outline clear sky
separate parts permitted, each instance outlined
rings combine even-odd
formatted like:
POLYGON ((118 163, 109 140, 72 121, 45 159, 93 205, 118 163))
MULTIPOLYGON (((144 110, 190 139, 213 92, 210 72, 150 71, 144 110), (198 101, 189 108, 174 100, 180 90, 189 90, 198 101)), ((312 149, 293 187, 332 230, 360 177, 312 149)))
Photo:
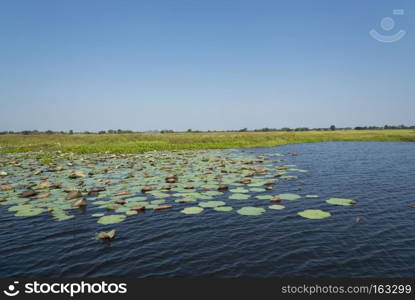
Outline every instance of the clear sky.
POLYGON ((314 127, 398 124, 415 125, 415 0, 378 1, 326 1, 318 0, 288 1, 170 0, 160 1, 96 0, 0 0, 0 130, 90 130, 125 129, 138 130, 165 129, 184 130, 188 129, 211 130, 272 127, 314 127), (371 29, 390 37, 404 29, 407 33, 401 40, 391 43, 378 42, 368 34, 371 29), (383 17, 391 17, 396 23, 391 29, 390 18, 381 25, 383 17), (393 9, 404 9, 404 15, 393 15, 393 9))

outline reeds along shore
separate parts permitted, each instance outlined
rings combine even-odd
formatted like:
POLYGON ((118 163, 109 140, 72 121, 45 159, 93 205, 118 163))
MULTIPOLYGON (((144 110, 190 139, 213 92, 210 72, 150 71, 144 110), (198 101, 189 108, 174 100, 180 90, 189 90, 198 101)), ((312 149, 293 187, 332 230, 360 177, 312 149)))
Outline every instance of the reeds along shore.
POLYGON ((346 131, 320 131, 286 132, 279 131, 271 132, 238 132, 162 133, 98 134, 39 134, 27 135, 9 134, 0 136, 0 153, 27 152, 37 152, 41 151, 48 152, 58 151, 80 153, 101 153, 105 152, 118 153, 138 153, 155 150, 207 149, 224 149, 246 147, 268 147, 288 144, 335 141, 396 141, 415 142, 415 130, 348 130, 346 131))

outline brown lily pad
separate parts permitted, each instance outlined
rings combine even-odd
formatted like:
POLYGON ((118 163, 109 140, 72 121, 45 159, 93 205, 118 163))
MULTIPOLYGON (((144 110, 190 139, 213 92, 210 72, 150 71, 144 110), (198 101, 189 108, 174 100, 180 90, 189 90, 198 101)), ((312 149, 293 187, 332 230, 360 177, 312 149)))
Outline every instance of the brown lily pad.
POLYGON ((84 198, 80 198, 76 200, 70 205, 73 207, 83 207, 88 205, 88 203, 86 199, 84 198))
POLYGON ((160 205, 156 207, 155 206, 154 210, 164 210, 172 208, 172 205, 160 205))
POLYGON ((129 210, 139 211, 143 211, 145 210, 145 206, 141 205, 138 205, 133 207, 129 210))
POLYGON ((82 193, 80 191, 76 190, 75 191, 71 191, 66 195, 65 200, 69 200, 76 199, 82 197, 82 193))
POLYGON ((36 191, 32 190, 29 190, 25 191, 19 194, 19 197, 22 198, 28 198, 36 196, 38 193, 36 191))

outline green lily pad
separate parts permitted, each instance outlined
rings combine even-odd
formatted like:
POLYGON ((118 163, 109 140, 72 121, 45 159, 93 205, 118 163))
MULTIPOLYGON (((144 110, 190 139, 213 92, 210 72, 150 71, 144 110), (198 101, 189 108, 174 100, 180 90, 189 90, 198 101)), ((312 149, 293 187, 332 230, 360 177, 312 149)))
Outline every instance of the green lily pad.
POLYGON ((233 194, 227 198, 230 198, 228 199, 237 200, 246 200, 250 198, 250 195, 248 194, 233 194))
POLYGON ((20 217, 24 217, 35 216, 40 214, 44 212, 45 211, 44 209, 31 207, 32 208, 20 209, 16 211, 15 216, 20 217))
POLYGON ((348 206, 356 204, 357 202, 351 199, 337 198, 331 198, 325 201, 327 202, 327 203, 335 205, 348 206))
POLYGON ((315 195, 309 194, 311 195, 306 195, 305 198, 319 198, 319 195, 315 195))
POLYGON ((310 219, 321 219, 326 218, 331 216, 332 215, 328 212, 316 209, 309 209, 297 213, 302 217, 310 219))
POLYGON ((280 194, 277 196, 284 200, 296 200, 302 197, 296 194, 286 193, 282 193, 284 194, 280 194))
POLYGON ((222 201, 208 201, 206 202, 201 202, 200 201, 199 206, 206 208, 212 208, 225 205, 226 203, 222 201))
POLYGON ((233 208, 229 206, 218 206, 220 207, 216 207, 212 208, 216 211, 223 212, 228 212, 233 210, 233 208))
POLYGON ((120 215, 109 215, 100 217, 97 222, 100 224, 106 225, 110 224, 119 223, 125 220, 126 218, 126 216, 124 215, 118 214, 120 215))
POLYGON ((188 207, 181 210, 182 213, 187 214, 198 214, 203 211, 203 208, 201 207, 188 207))
POLYGON ((267 190, 263 188, 262 188, 250 188, 249 191, 254 192, 263 192, 267 190))
POLYGON ((250 191, 247 189, 241 188, 238 188, 234 189, 230 189, 229 191, 233 193, 247 193, 250 191))
POLYGON ((280 210, 284 209, 286 207, 282 205, 271 205, 270 204, 269 209, 280 210))
POLYGON ((104 216, 104 213, 96 213, 91 215, 93 217, 100 217, 104 216))
POLYGON ((243 215, 255 216, 263 214, 265 211, 265 209, 257 207, 246 206, 248 207, 243 207, 237 211, 238 214, 243 215))
POLYGON ((259 195, 255 197, 258 199, 263 200, 265 200, 275 198, 271 195, 259 195))

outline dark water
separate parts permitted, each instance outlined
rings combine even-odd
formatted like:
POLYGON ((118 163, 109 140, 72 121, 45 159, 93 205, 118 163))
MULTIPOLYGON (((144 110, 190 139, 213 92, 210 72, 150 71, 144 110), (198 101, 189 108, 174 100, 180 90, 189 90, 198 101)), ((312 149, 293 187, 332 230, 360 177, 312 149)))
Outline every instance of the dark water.
MULTIPOLYGON (((276 185, 278 193, 293 192, 301 195, 318 194, 322 198, 285 201, 286 209, 279 211, 268 210, 261 216, 242 216, 235 213, 220 213, 208 210, 199 215, 184 215, 179 213, 180 207, 165 213, 149 212, 129 218, 125 222, 109 226, 118 230, 117 238, 111 243, 102 243, 92 239, 96 233, 96 221, 85 214, 64 222, 51 222, 47 216, 19 219, 3 208, 0 219, 0 276, 96 277, 103 276, 132 277, 415 277, 415 209, 407 206, 415 203, 415 143, 339 142, 331 143, 303 144, 263 149, 248 149, 243 151, 262 153, 285 153, 291 151, 299 152, 300 156, 288 157, 286 162, 310 171, 301 177, 305 184, 300 184, 298 180, 281 182, 276 185), (309 208, 323 209, 332 213, 332 217, 320 220, 309 220, 297 216, 297 212, 309 208), (357 205, 348 207, 329 205, 323 201, 330 197, 350 198, 359 201, 357 205), (354 223, 357 216, 361 219, 359 224, 354 223)), ((249 203, 237 200, 231 204, 237 208, 249 203)))

